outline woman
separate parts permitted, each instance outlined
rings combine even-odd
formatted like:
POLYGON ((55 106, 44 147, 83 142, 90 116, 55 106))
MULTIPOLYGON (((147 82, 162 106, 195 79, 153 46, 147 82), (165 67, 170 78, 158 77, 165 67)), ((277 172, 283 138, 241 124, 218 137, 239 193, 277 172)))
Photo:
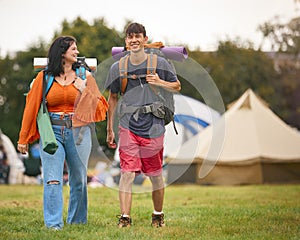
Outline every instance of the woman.
POLYGON ((24 154, 28 151, 28 144, 39 138, 39 136, 36 120, 38 112, 42 99, 43 74, 50 74, 54 76, 54 81, 46 97, 47 106, 52 123, 53 130, 59 147, 53 155, 43 151, 40 140, 40 146, 44 183, 44 219, 46 227, 60 230, 63 226, 63 175, 64 161, 66 161, 68 168, 70 191, 70 195, 67 220, 67 224, 78 224, 87 222, 87 171, 88 161, 91 150, 91 123, 104 120, 108 106, 106 101, 99 91, 95 80, 90 72, 86 71, 86 81, 77 76, 75 68, 79 51, 78 51, 75 38, 70 36, 63 36, 57 38, 50 47, 48 54, 48 64, 46 70, 40 72, 37 76, 27 97, 18 144, 18 150, 24 154))

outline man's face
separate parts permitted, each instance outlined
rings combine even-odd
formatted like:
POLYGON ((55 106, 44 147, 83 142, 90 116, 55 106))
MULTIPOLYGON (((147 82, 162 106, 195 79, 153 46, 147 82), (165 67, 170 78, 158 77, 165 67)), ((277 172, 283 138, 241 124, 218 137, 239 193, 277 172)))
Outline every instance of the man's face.
POLYGON ((139 50, 143 49, 145 44, 147 43, 148 37, 144 37, 142 33, 132 33, 128 35, 127 35, 125 39, 126 46, 128 50, 130 50, 134 52, 138 52, 139 50))

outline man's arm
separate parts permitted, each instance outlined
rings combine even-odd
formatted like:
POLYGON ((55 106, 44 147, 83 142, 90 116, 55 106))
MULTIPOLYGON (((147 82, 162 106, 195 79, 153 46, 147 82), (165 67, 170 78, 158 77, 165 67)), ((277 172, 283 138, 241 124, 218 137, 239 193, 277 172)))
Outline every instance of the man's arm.
POLYGON ((108 107, 107 118, 107 143, 108 147, 112 148, 116 148, 115 137, 113 129, 114 115, 115 111, 118 101, 118 93, 112 93, 110 90, 109 92, 109 96, 108 101, 109 109, 108 107))
POLYGON ((150 75, 152 74, 147 75, 146 80, 148 83, 149 84, 157 86, 162 87, 168 91, 173 92, 179 92, 181 89, 181 84, 178 78, 176 82, 171 82, 165 81, 159 78, 158 74, 157 73, 154 75, 150 75))

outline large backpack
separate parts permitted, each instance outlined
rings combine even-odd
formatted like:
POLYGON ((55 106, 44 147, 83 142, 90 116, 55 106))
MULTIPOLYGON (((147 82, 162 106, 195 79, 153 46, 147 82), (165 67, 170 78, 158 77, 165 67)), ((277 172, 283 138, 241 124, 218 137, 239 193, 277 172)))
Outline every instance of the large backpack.
MULTIPOLYGON (((140 75, 128 75, 128 62, 130 55, 130 54, 125 55, 124 57, 120 58, 119 63, 119 70, 121 85, 121 94, 123 95, 125 92, 127 87, 128 81, 129 78, 134 80, 142 77, 146 77, 146 75, 150 74, 154 74, 156 73, 157 63, 157 55, 152 52, 151 52, 147 54, 147 70, 146 74, 140 75)), ((149 85, 156 96, 157 96, 159 100, 163 105, 163 112, 162 112, 165 125, 169 124, 172 120, 175 132, 178 134, 175 124, 174 118, 175 106, 174 102, 173 93, 166 90, 160 87, 152 86, 154 85, 149 85)))

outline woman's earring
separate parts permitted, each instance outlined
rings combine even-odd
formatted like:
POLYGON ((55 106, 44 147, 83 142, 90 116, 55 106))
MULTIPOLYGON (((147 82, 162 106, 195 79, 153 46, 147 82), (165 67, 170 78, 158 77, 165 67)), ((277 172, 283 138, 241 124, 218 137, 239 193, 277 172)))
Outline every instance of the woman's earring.
POLYGON ((62 54, 62 65, 66 64, 65 63, 64 58, 65 60, 65 54, 62 54))

